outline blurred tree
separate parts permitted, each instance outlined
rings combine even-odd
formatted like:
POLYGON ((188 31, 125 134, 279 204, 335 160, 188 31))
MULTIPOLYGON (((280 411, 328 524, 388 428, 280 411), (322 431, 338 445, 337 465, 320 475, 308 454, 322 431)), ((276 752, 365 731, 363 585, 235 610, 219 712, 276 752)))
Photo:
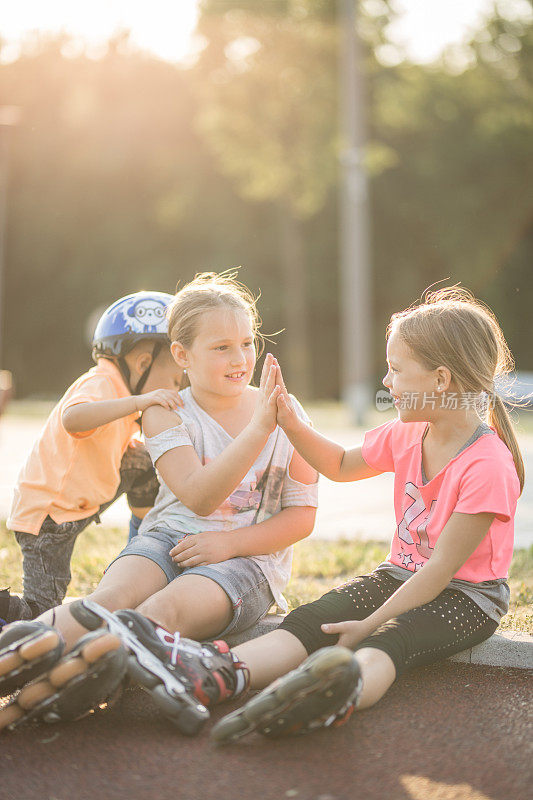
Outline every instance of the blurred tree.
MULTIPOLYGON (((338 302, 336 224, 337 148, 335 3, 331 0, 271 0, 264 2, 204 2, 200 29, 209 44, 197 65, 186 70, 134 51, 126 37, 118 37, 99 60, 75 52, 69 39, 39 40, 15 62, 0 64, 2 102, 22 107, 22 119, 12 143, 6 261, 6 367, 14 372, 19 396, 33 393, 56 395, 90 363, 84 329, 90 313, 129 291, 150 287, 169 291, 198 271, 243 264, 242 279, 255 290, 262 288, 260 308, 267 332, 288 327, 274 351, 287 360, 289 344, 297 366, 310 359, 310 393, 327 398, 338 393, 338 302), (280 254, 291 250, 292 295, 284 288, 280 254), (296 340, 296 321, 307 309, 308 318, 296 340)), ((382 370, 384 325, 393 311, 412 302, 434 280, 462 281, 496 309, 521 369, 533 369, 533 351, 523 328, 531 306, 533 242, 533 118, 533 26, 504 16, 504 5, 466 50, 450 52, 437 64, 422 67, 403 62, 387 39, 388 3, 366 0, 361 32, 366 42, 371 140, 366 154, 371 183, 375 309, 376 375, 382 370)))
POLYGON ((189 73, 164 62, 124 50, 124 43, 113 42, 104 58, 67 57, 69 40, 39 41, 34 50, 13 63, 0 66, 3 98, 23 107, 23 122, 14 138, 12 152, 6 288, 6 361, 15 373, 18 395, 34 392, 56 394, 90 362, 85 323, 95 307, 104 307, 122 294, 148 287, 169 291, 201 269, 222 269, 244 258, 240 246, 247 230, 258 229, 257 247, 266 250, 256 213, 238 198, 226 179, 218 175, 209 153, 195 131, 192 122, 198 111, 189 73))
MULTIPOLYGON (((532 366, 530 349, 513 331, 517 321, 512 309, 505 306, 494 286, 505 284, 508 264, 533 223, 533 25, 496 16, 466 50, 446 54, 441 64, 426 68, 405 64, 374 74, 372 114, 374 135, 389 158, 389 168, 378 174, 373 182, 373 215, 379 229, 374 239, 378 309, 390 309, 393 301, 400 305, 411 303, 430 283, 448 278, 453 282, 461 281, 488 302, 493 302, 520 360, 532 366)), ((532 282, 530 270, 514 288, 531 297, 532 282)), ((380 330, 385 319, 385 313, 379 321, 380 330)))
POLYGON ((255 201, 274 203, 278 211, 279 227, 276 236, 280 246, 278 262, 281 269, 272 269, 282 295, 283 324, 287 331, 284 350, 288 378, 295 392, 302 397, 310 397, 312 360, 308 255, 304 224, 323 208, 336 181, 337 98, 335 61, 336 35, 332 3, 317 0, 265 3, 207 1, 202 3, 202 15, 199 29, 208 42, 197 69, 198 86, 203 98, 199 124, 224 173, 231 176, 243 197, 255 201))

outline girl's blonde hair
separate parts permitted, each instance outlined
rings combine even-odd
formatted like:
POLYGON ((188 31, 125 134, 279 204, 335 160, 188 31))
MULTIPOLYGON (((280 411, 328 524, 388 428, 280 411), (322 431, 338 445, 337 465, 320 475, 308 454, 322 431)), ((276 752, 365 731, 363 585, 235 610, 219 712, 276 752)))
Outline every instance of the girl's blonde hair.
POLYGON ((472 295, 468 290, 455 286, 427 293, 421 304, 393 315, 387 330, 387 338, 396 331, 418 359, 429 371, 443 365, 449 369, 459 393, 468 393, 473 397, 486 393, 488 400, 485 414, 487 423, 495 429, 512 454, 522 491, 524 483, 524 464, 510 417, 504 404, 495 391, 494 379, 510 372, 514 367, 514 361, 501 329, 492 311, 472 295))
POLYGON ((263 338, 260 332, 262 322, 258 314, 256 306, 257 300, 245 285, 236 280, 237 271, 229 270, 221 273, 206 272, 197 274, 194 279, 178 291, 167 311, 169 339, 173 342, 178 340, 186 349, 190 348, 197 334, 200 320, 204 313, 220 308, 224 308, 234 311, 244 312, 249 318, 258 354, 263 350, 263 338))

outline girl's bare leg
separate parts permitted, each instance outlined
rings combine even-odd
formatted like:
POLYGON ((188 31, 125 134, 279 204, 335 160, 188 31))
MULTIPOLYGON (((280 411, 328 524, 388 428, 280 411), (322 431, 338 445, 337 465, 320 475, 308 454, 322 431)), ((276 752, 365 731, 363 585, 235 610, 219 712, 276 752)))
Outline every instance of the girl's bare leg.
POLYGON ((357 707, 360 710, 370 707, 380 700, 393 683, 396 677, 396 670, 393 662, 387 653, 375 648, 367 647, 357 651, 355 655, 360 667, 363 681, 362 691, 360 695, 357 707))
MULTIPOLYGON (((231 649, 250 670, 251 689, 262 689, 274 680, 297 667, 307 656, 307 651, 299 640, 290 632, 283 630, 277 630, 231 649)), ((363 682, 362 690, 358 703, 358 709, 368 708, 377 702, 388 690, 396 678, 396 670, 391 658, 381 650, 368 647, 357 651, 356 656, 362 674, 363 682)))
POLYGON ((283 630, 275 630, 267 634, 237 646, 231 649, 248 668, 250 672, 251 688, 256 689, 264 688, 274 680, 295 668, 307 657, 307 651, 301 642, 290 632, 283 630))
MULTIPOLYGON (((163 570, 152 561, 141 556, 132 555, 122 557, 113 563, 102 578, 97 588, 88 597, 101 605, 108 610, 113 611, 124 608, 135 608, 154 592, 158 592, 168 582, 163 570)), ((70 650, 78 640, 87 630, 73 618, 66 603, 42 614, 38 619, 59 629, 66 643, 66 650, 70 650)))
POLYGON ((225 591, 214 581, 204 576, 186 574, 177 578, 162 589, 146 599, 137 607, 138 611, 170 632, 179 631, 184 637, 200 640, 215 636, 227 626, 233 617, 233 610, 231 602, 225 591))

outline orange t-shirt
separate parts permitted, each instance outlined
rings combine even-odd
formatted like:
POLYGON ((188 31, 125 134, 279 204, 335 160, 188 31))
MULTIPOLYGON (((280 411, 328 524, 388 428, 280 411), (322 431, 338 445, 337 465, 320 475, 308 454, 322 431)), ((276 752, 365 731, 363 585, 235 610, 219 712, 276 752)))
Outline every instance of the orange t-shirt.
POLYGON ((83 375, 70 387, 51 413, 40 436, 19 475, 7 524, 10 530, 38 534, 44 519, 49 515, 57 524, 87 518, 97 512, 101 505, 114 497, 120 482, 120 466, 123 455, 132 439, 138 435, 137 412, 89 431, 72 434, 68 433, 62 423, 62 412, 75 404, 128 397, 130 393, 118 369, 111 361, 101 358, 96 366, 83 375))

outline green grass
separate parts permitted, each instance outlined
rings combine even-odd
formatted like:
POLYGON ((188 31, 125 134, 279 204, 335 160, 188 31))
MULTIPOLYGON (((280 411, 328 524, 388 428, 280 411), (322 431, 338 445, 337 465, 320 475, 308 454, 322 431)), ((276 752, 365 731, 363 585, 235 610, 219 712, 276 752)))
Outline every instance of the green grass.
MULTIPOLYGON (((350 579, 355 575, 367 573, 386 557, 389 548, 380 543, 341 540, 333 542, 307 540, 297 545, 295 549, 292 577, 285 593, 291 609, 317 598, 330 589, 350 579)), ((79 538, 74 551, 72 563, 73 578, 69 590, 70 596, 83 596, 95 588, 105 568, 126 543, 126 530, 115 527, 91 525, 79 538)), ((502 622, 501 628, 533 633, 533 547, 515 551, 510 573, 511 604, 509 612, 502 622)), ((0 587, 9 586, 16 592, 22 592, 21 553, 12 534, 0 524, 0 587)))

